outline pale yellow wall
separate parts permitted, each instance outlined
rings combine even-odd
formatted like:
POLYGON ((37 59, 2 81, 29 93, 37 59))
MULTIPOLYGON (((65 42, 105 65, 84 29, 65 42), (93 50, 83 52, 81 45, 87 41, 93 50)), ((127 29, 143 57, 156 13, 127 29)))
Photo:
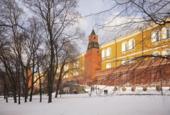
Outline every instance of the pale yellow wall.
POLYGON ((76 58, 78 59, 75 59, 75 61, 71 63, 68 64, 69 68, 69 72, 64 76, 67 78, 80 75, 83 74, 84 70, 84 60, 85 56, 84 53, 80 55, 76 58))
MULTIPOLYGON (((101 53, 103 49, 107 49, 109 46, 112 49, 111 56, 106 58, 102 59, 102 70, 104 70, 106 69, 106 65, 107 63, 111 63, 113 68, 121 65, 121 60, 124 59, 130 59, 136 57, 138 57, 142 55, 142 42, 143 44, 143 55, 147 55, 151 54, 155 51, 160 51, 161 53, 164 49, 169 48, 170 48, 170 45, 167 45, 170 43, 170 39, 163 40, 156 42, 151 42, 151 33, 156 30, 161 30, 162 27, 161 27, 155 26, 157 27, 149 28, 148 28, 142 31, 139 31, 135 33, 124 37, 118 38, 115 40, 109 43, 107 43, 101 46, 100 51, 101 53), (135 48, 124 52, 122 52, 122 43, 131 40, 129 39, 134 39, 135 41, 135 48), (117 52, 117 56, 116 53, 116 51, 117 52), (116 60, 117 58, 117 62, 116 60), (116 50, 117 48, 117 51, 116 50)), ((165 25, 168 27, 170 27, 169 25, 165 25)))

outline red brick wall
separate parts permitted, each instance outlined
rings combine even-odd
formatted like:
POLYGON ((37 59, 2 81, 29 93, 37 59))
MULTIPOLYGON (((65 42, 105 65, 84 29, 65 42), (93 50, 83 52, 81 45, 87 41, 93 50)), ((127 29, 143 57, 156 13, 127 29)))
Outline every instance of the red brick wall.
MULTIPOLYGON (((96 71, 97 71, 101 69, 101 56, 98 48, 90 48, 92 49, 88 49, 85 55, 85 79, 88 81, 86 82, 91 81, 94 79, 96 79, 95 77, 96 71)), ((89 42, 98 42, 98 38, 97 35, 90 35, 89 38, 89 42)))
MULTIPOLYGON (((112 72, 108 73, 109 74, 102 75, 105 71, 101 71, 100 73, 101 73, 101 76, 98 76, 98 81, 96 82, 97 84, 110 85, 127 85, 125 84, 134 85, 148 85, 146 86, 153 85, 157 85, 170 86, 170 64, 164 64, 162 65, 153 66, 151 65, 149 66, 144 68, 140 67, 136 69, 134 69, 127 71, 121 71, 122 70, 120 67, 120 71, 115 70, 117 69, 113 69, 112 72)), ((99 75, 99 72, 98 73, 99 75)))

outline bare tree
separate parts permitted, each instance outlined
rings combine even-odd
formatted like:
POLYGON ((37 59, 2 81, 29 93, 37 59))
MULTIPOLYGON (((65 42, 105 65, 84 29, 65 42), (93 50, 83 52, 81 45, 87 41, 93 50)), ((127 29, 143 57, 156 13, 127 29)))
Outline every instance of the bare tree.
POLYGON ((42 28, 45 34, 44 33, 44 38, 46 38, 47 48, 48 46, 50 58, 49 61, 47 77, 48 77, 48 101, 49 103, 52 102, 52 96, 54 80, 56 72, 55 67, 57 65, 56 63, 56 59, 57 53, 55 53, 55 49, 53 48, 57 48, 54 45, 55 42, 59 41, 58 39, 62 38, 59 36, 63 36, 68 28, 69 28, 69 25, 72 25, 75 21, 76 18, 75 17, 76 13, 74 9, 76 7, 77 1, 75 0, 61 0, 63 1, 55 0, 42 0, 44 1, 36 0, 31 0, 29 1, 25 1, 29 7, 40 19, 43 24, 43 26, 42 28))
MULTIPOLYGON (((1 26, 0 29, 0 53, 1 51, 0 55, 0 59, 3 65, 6 75, 7 78, 3 79, 6 81, 8 79, 10 82, 12 89, 11 89, 13 93, 14 101, 16 104, 17 100, 16 95, 17 91, 16 76, 15 77, 14 63, 14 59, 15 59, 13 54, 11 52, 10 43, 11 45, 10 36, 9 34, 8 36, 8 29, 10 29, 9 27, 7 30, 6 26, 1 26)), ((3 15, 0 18, 1 22, 3 21, 4 23, 8 23, 3 19, 7 17, 6 11, 2 10, 3 15)), ((2 4, 0 5, 3 5, 3 9, 6 5, 6 3, 4 3, 4 1, 1 1, 2 4)), ((12 27, 11 25, 10 27, 12 27)))
MULTIPOLYGON (((25 32, 26 29, 19 25, 22 23, 21 17, 23 13, 22 9, 18 6, 18 3, 14 0, 15 1, 6 0, 2 0, 1 2, 2 8, 1 6, 2 13, 1 18, 0 16, 1 22, 5 25, 10 25, 8 26, 2 26, 6 28, 6 33, 9 35, 5 38, 10 42, 9 45, 9 52, 10 52, 7 57, 10 58, 12 58, 14 60, 11 62, 12 61, 7 62, 12 64, 14 68, 13 73, 14 71, 14 74, 10 73, 12 77, 13 76, 17 76, 14 78, 18 78, 15 81, 13 80, 14 83, 18 83, 16 87, 18 92, 18 102, 20 105, 20 98, 23 93, 25 96, 25 102, 27 102, 28 88, 28 78, 27 74, 26 74, 29 67, 27 66, 30 66, 30 61, 32 58, 32 51, 30 55, 27 55, 27 63, 25 60, 25 55, 28 54, 28 51, 25 45, 26 44, 30 41, 30 42, 34 42, 31 45, 33 44, 33 46, 35 42, 33 39, 29 39, 28 33, 25 32)), ((32 48, 32 49, 34 48, 34 50, 38 48, 32 47, 30 45, 30 49, 32 48)), ((6 68, 11 64, 7 65, 6 63, 6 68)), ((5 63, 4 64, 5 66, 5 63)))
POLYGON ((37 63, 37 69, 39 84, 39 92, 40 98, 40 102, 42 102, 42 89, 43 91, 42 87, 42 83, 44 82, 41 80, 45 78, 43 78, 44 76, 43 75, 45 75, 45 71, 44 73, 42 76, 40 69, 44 68, 41 66, 43 66, 42 62, 43 64, 44 54, 41 52, 40 52, 36 54, 37 60, 38 58, 37 63))
POLYGON ((57 72, 57 76, 58 75, 56 79, 57 79, 56 86, 56 92, 55 97, 57 98, 59 92, 61 88, 62 81, 65 75, 74 70, 78 70, 78 68, 74 67, 75 66, 69 67, 70 65, 71 64, 76 62, 76 58, 78 54, 78 50, 75 48, 75 44, 71 43, 71 41, 66 41, 64 42, 63 43, 63 48, 61 49, 60 50, 58 53, 59 54, 58 57, 59 62, 58 67, 59 65, 58 69, 59 71, 57 72))
POLYGON ((98 15, 109 12, 110 13, 112 13, 110 20, 107 21, 107 23, 101 24, 97 24, 98 27, 103 29, 105 28, 109 28, 112 30, 119 27, 120 28, 126 28, 123 30, 128 30, 126 29, 130 27, 133 29, 135 26, 135 29, 152 23, 160 25, 160 26, 169 23, 170 23, 169 19, 170 15, 169 9, 170 11, 170 1, 168 0, 113 0, 113 4, 114 4, 112 8, 105 11, 98 12, 98 13, 92 15, 98 15), (115 22, 116 20, 120 20, 122 19, 125 18, 121 23, 112 23, 115 22))
POLYGON ((125 7, 127 8, 123 11, 125 12, 130 16, 134 17, 134 18, 138 16, 138 17, 143 19, 145 21, 150 21, 156 23, 154 24, 165 25, 166 23, 170 23, 170 21, 166 19, 168 19, 170 15, 169 9, 170 11, 170 1, 168 0, 148 0, 150 1, 144 0, 121 0, 117 1, 119 0, 114 0, 117 5, 121 7, 125 7), (131 15, 130 13, 131 11, 131 15))
POLYGON ((2 63, 4 68, 5 68, 6 77, 4 78, 4 82, 5 84, 8 79, 9 81, 10 86, 11 84, 12 89, 11 89, 13 93, 14 103, 18 102, 17 101, 17 96, 16 98, 17 90, 17 86, 16 77, 16 73, 14 67, 15 69, 14 62, 15 58, 14 55, 12 55, 10 48, 10 44, 9 44, 10 42, 5 40, 3 36, 3 39, 0 40, 1 47, 0 50, 0 59, 2 63))
POLYGON ((30 95, 30 100, 28 101, 32 101, 32 97, 34 89, 34 73, 37 71, 35 71, 38 59, 37 59, 36 55, 40 48, 42 41, 40 30, 40 25, 41 25, 37 20, 36 22, 36 18, 32 17, 34 18, 30 18, 29 21, 30 24, 29 25, 27 35, 28 39, 26 41, 25 50, 27 59, 26 64, 26 71, 31 70, 31 75, 28 75, 28 72, 25 73, 27 73, 26 80, 26 86, 28 86, 28 81, 31 80, 30 95))

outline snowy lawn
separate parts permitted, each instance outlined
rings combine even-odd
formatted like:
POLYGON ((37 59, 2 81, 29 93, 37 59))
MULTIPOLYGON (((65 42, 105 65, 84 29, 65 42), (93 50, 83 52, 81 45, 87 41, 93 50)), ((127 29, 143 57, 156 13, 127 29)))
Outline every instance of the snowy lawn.
POLYGON ((45 96, 42 103, 37 102, 39 101, 38 97, 34 97, 34 98, 33 102, 22 103, 21 105, 15 104, 14 105, 12 100, 10 100, 7 104, 1 97, 0 102, 0 115, 170 115, 170 96, 150 95, 142 95, 138 96, 132 95, 126 95, 120 96, 116 95, 104 96, 95 96, 89 97, 88 94, 82 94, 78 95, 64 95, 60 98, 56 99, 53 99, 53 103, 48 104, 47 102, 47 98, 45 96))

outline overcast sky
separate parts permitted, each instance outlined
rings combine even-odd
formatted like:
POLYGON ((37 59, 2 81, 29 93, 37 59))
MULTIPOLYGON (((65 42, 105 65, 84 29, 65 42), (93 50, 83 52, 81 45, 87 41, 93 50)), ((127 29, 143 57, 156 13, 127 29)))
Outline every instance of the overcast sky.
POLYGON ((109 19, 109 17, 108 13, 104 13, 99 15, 91 15, 111 8, 112 6, 113 8, 113 4, 112 0, 79 0, 78 6, 77 9, 81 15, 82 17, 79 21, 79 26, 85 34, 85 38, 82 39, 84 40, 81 44, 83 44, 83 48, 82 45, 80 46, 81 52, 84 52, 86 50, 87 44, 88 36, 91 32, 93 28, 94 29, 96 33, 99 37, 99 42, 101 43, 105 41, 107 41, 113 39, 112 36, 113 32, 107 31, 103 31, 105 30, 101 29, 97 26, 95 25, 102 24, 109 19), (87 16, 90 15, 92 16, 87 16))
MULTIPOLYGON (((128 22, 139 21, 141 21, 141 13, 134 7, 129 6, 128 9, 128 13, 124 11, 127 11, 127 7, 115 5, 114 0, 78 0, 78 7, 76 8, 79 13, 82 16, 78 17, 78 23, 74 25, 73 24, 73 28, 77 27, 77 25, 81 32, 85 33, 85 36, 79 39, 81 39, 82 40, 77 40, 78 44, 77 46, 80 51, 81 52, 85 52, 87 48, 88 41, 88 37, 92 30, 93 28, 99 37, 99 44, 102 44, 108 42, 128 33, 128 34, 137 30, 137 29, 141 29, 142 25, 143 27, 145 25, 142 23, 137 23, 130 26, 128 24, 124 25, 122 25, 128 22), (106 11, 107 9, 107 12, 96 14, 97 13, 104 11, 106 11), (104 27, 102 26, 105 25, 104 27)), ((28 9, 22 5, 22 0, 15 0, 19 2, 21 7, 23 7, 24 11, 27 12, 23 18, 28 17, 33 14, 28 10, 28 9)), ((168 11, 169 11, 169 7, 168 5, 165 9, 168 11)), ((121 0, 123 1, 125 0, 121 0)))
MULTIPOLYGON (((83 20, 83 22, 82 22, 84 26, 83 28, 86 29, 87 34, 88 33, 93 29, 91 28, 95 28, 95 24, 99 22, 99 21, 103 21, 102 18, 106 18, 107 17, 103 17, 101 13, 101 15, 96 15, 88 16, 86 15, 97 13, 104 10, 109 9, 111 7, 112 7, 109 1, 112 1, 110 0, 79 0, 78 6, 77 10, 78 8, 78 10, 82 16, 83 20), (83 17, 86 16, 88 17, 83 17)), ((98 31, 97 29, 96 31, 98 31)))
MULTIPOLYGON (((81 31, 85 33, 85 35, 83 38, 79 38, 82 40, 78 40, 78 44, 77 46, 79 50, 80 48, 80 52, 85 52, 87 48, 88 41, 88 37, 92 30, 93 28, 99 37, 99 44, 113 40, 117 35, 116 30, 115 28, 102 28, 98 25, 102 25, 107 23, 107 26, 110 26, 121 23, 127 20, 127 17, 119 17, 112 19, 114 16, 115 15, 120 12, 121 9, 115 8, 104 13, 96 14, 97 13, 107 10, 113 7, 114 7, 114 1, 112 0, 78 0, 78 4, 77 11, 80 13, 81 17, 80 17, 78 22, 78 26, 81 30, 81 31)), ((20 0, 16 0, 21 4, 19 5, 24 7, 24 11, 27 12, 24 17, 28 17, 32 15, 27 8, 23 6, 21 1, 20 0)), ((118 33, 120 33, 119 29, 118 31, 117 29, 118 33)))
POLYGON ((129 12, 131 15, 126 14, 128 15, 122 13, 121 15, 117 16, 120 12, 125 10, 126 7, 120 7, 118 6, 114 7, 115 5, 114 0, 79 0, 78 6, 77 9, 81 15, 83 17, 79 19, 79 25, 78 25, 83 32, 85 32, 85 38, 81 38, 85 41, 79 41, 80 47, 79 45, 79 49, 81 49, 81 52, 85 52, 87 47, 88 40, 88 36, 91 32, 93 28, 99 37, 99 44, 101 44, 114 40, 114 39, 126 34, 132 32, 136 31, 138 27, 138 29, 144 25, 142 23, 134 25, 133 24, 133 28, 127 25, 127 26, 120 27, 122 26, 117 26, 113 28, 113 26, 117 25, 134 20, 140 20, 140 16, 136 15, 134 19, 133 14, 134 16, 133 11, 131 6, 129 12), (113 9, 103 13, 101 13, 97 15, 93 15, 93 14, 110 9, 112 8, 114 8, 113 9), (98 25, 104 25, 106 26, 102 28, 101 26, 98 25))

